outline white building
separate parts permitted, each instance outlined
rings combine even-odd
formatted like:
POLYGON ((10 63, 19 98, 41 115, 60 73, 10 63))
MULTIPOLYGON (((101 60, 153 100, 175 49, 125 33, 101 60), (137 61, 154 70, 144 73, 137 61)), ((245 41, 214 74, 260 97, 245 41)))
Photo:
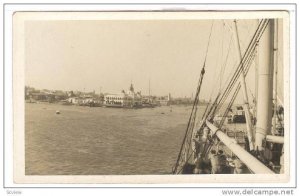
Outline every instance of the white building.
POLYGON ((104 104, 105 106, 116 107, 123 107, 127 105, 128 100, 126 94, 122 93, 123 94, 105 94, 104 97, 104 104))
POLYGON ((78 104, 80 102, 80 98, 76 97, 71 97, 67 99, 68 102, 72 104, 78 104))
POLYGON ((142 106, 142 97, 140 92, 136 93, 135 94, 134 90, 132 83, 127 93, 123 90, 122 93, 118 94, 105 94, 104 97, 104 105, 110 107, 138 107, 142 106))

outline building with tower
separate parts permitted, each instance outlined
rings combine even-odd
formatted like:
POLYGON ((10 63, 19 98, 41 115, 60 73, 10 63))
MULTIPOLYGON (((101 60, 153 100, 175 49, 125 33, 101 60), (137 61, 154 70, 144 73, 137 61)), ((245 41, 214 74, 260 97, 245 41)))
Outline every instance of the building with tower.
POLYGON ((118 107, 133 108, 137 108, 142 107, 142 96, 140 90, 139 92, 135 92, 134 89, 132 82, 131 84, 127 92, 126 93, 123 89, 122 92, 119 94, 105 94, 104 97, 104 106, 109 107, 118 107))

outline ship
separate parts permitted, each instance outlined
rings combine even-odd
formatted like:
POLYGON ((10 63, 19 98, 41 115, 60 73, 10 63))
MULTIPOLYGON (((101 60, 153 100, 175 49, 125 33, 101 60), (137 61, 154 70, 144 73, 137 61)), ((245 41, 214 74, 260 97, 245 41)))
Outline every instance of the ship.
MULTIPOLYGON (((215 21, 212 21, 208 42, 206 46, 206 54, 200 74, 196 90, 196 95, 193 102, 193 106, 185 129, 177 158, 172 168, 172 174, 176 175, 179 174, 280 174, 284 173, 284 107, 283 102, 279 100, 277 88, 278 84, 278 49, 278 28, 279 24, 278 19, 258 19, 256 25, 256 29, 247 45, 245 51, 241 51, 241 41, 239 38, 239 21, 235 20, 229 21, 233 27, 231 30, 233 41, 235 45, 238 63, 234 72, 230 75, 227 83, 219 91, 206 107, 202 115, 197 115, 199 111, 198 104, 202 91, 201 91, 206 72, 206 59, 209 52, 209 47, 214 24, 215 21), (246 81, 245 79, 250 68, 253 64, 257 65, 257 73, 255 79, 257 91, 254 103, 250 107, 246 81), (243 103, 236 112, 231 113, 239 91, 243 93, 243 103), (258 54, 265 57, 258 60, 258 54), (265 53, 260 54, 260 50, 265 53)), ((228 21, 224 22, 225 25, 228 21)))

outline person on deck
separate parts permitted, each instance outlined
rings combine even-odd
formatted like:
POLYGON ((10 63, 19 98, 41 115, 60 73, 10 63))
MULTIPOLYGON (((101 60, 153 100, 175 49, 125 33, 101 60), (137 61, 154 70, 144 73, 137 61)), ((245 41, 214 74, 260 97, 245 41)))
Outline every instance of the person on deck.
POLYGON ((212 168, 211 169, 211 173, 214 174, 226 174, 231 173, 231 169, 230 168, 227 164, 226 156, 224 154, 222 150, 219 150, 217 153, 216 150, 211 150, 209 158, 211 163, 212 168))
POLYGON ((193 173, 196 174, 210 174, 210 164, 202 158, 201 154, 199 154, 199 155, 195 162, 195 168, 193 173))

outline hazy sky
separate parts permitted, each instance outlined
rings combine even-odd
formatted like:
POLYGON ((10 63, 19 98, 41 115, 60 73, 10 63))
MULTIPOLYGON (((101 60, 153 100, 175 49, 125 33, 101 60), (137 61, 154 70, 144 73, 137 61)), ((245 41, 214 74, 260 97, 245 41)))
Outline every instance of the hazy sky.
MULTIPOLYGON (((189 97, 195 93, 199 76, 203 63, 210 30, 212 24, 212 20, 167 20, 165 21, 27 21, 25 27, 25 53, 26 63, 25 72, 26 84, 39 89, 50 89, 90 91, 94 90, 98 93, 102 87, 102 92, 118 93, 123 89, 128 90, 131 80, 136 90, 141 90, 143 94, 148 94, 149 78, 151 82, 151 93, 157 95, 166 95, 170 92, 173 97, 189 97)), ((224 64, 232 34, 224 24, 222 20, 214 21, 206 65, 206 72, 202 89, 201 98, 208 99, 213 91, 217 92, 237 65, 237 50, 232 41, 228 60, 225 69, 224 64), (222 79, 220 73, 221 69, 225 70, 222 79)), ((238 24, 242 50, 244 51, 256 29, 257 21, 253 20, 240 20, 238 24)), ((249 88, 254 94, 254 64, 248 77, 249 88)), ((233 25, 233 21, 227 21, 229 25, 233 25)))

